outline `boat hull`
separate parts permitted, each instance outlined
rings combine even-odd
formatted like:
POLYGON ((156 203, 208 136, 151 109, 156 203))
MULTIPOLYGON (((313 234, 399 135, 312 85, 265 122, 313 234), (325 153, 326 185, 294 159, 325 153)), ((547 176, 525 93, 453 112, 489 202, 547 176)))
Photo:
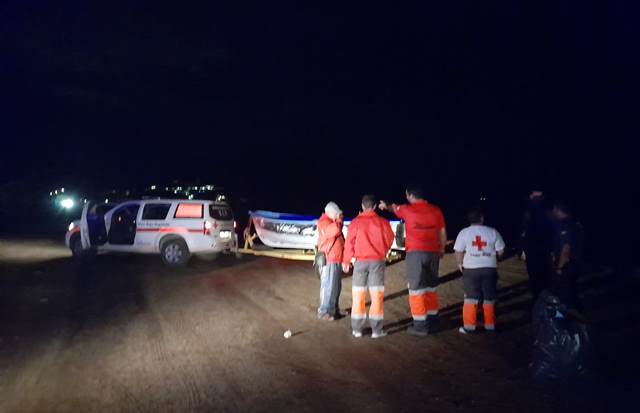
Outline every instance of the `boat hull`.
MULTIPOLYGON (((317 244, 318 235, 317 232, 317 217, 267 211, 255 211, 250 213, 251 220, 259 238, 264 245, 274 248, 300 249, 307 250, 314 249, 317 244)), ((404 250, 404 227, 399 219, 390 221, 392 229, 396 235, 392 247, 395 250, 404 250)), ((345 220, 343 228, 344 237, 346 237, 348 226, 352 220, 345 220)))

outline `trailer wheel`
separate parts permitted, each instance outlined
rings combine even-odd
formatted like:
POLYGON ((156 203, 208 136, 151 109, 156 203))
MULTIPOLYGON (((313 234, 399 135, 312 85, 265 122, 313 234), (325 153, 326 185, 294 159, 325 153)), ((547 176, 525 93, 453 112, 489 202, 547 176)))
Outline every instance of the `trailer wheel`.
POLYGON ((161 243, 161 256, 164 263, 171 266, 183 266, 187 264, 191 255, 185 241, 180 238, 171 238, 161 243))
POLYGON ((197 254, 196 256, 197 258, 207 262, 211 262, 215 261, 219 258, 220 254, 219 252, 208 252, 210 253, 205 253, 197 254))

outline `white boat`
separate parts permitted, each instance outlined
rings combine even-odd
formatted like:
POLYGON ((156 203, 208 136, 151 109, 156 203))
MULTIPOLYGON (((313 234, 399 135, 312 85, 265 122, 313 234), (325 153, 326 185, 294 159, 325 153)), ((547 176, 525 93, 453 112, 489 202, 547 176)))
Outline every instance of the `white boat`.
MULTIPOLYGON (((274 248, 279 248, 309 250, 314 249, 317 244, 317 222, 319 217, 301 215, 289 213, 284 213, 260 210, 249 212, 251 220, 258 237, 264 245, 274 248)), ((400 220, 392 220, 390 222, 392 229, 396 235, 392 247, 393 250, 404 250, 404 226, 400 220)), ((344 220, 343 232, 346 238, 348 226, 352 220, 344 220)))

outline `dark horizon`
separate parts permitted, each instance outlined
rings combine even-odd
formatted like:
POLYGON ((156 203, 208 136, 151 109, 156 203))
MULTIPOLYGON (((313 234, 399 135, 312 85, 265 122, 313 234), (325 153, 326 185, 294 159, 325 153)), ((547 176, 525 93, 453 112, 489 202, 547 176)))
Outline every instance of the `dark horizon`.
POLYGON ((100 189, 137 187, 176 180, 216 183, 265 201, 261 208, 279 208, 283 204, 301 212, 316 210, 321 201, 331 199, 350 204, 366 192, 401 201, 405 184, 422 183, 430 199, 453 210, 463 210, 481 196, 519 203, 533 186, 542 186, 556 198, 568 199, 597 233, 605 234, 611 224, 601 220, 601 207, 592 205, 594 198, 626 211, 631 205, 614 201, 629 195, 626 178, 633 175, 633 140, 637 134, 635 115, 638 87, 637 29, 634 6, 624 2, 551 2, 533 5, 508 2, 487 6, 468 1, 454 4, 326 9, 300 5, 279 9, 268 4, 245 9, 233 6, 168 7, 158 4, 97 5, 74 2, 55 4, 11 1, 1 7, 4 96, 0 187, 45 191, 61 185, 100 189))

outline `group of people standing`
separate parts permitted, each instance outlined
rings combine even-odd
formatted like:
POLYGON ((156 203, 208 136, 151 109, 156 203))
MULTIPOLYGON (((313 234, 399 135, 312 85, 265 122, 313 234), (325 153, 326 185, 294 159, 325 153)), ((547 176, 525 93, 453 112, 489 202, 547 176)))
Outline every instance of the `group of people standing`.
POLYGON ((424 337, 434 330, 439 308, 437 291, 439 262, 444 254, 447 238, 445 221, 440 208, 425 201, 422 189, 418 187, 410 187, 405 191, 408 203, 403 205, 389 204, 383 201, 378 202, 373 195, 365 195, 362 199, 362 212, 349 224, 346 240, 342 234, 342 212, 336 204, 331 202, 325 207, 325 212, 318 222, 318 250, 326 255, 326 263, 321 272, 321 295, 318 318, 328 320, 339 318, 338 301, 341 288, 341 270, 348 273, 353 263, 351 325, 353 337, 361 337, 368 317, 373 339, 387 335, 383 329, 384 311, 384 280, 386 255, 393 243, 395 236, 388 221, 376 213, 376 208, 389 211, 404 221, 407 276, 409 303, 413 324, 407 330, 410 335, 424 337), (371 302, 368 316, 366 310, 366 295, 368 291, 371 302))
MULTIPOLYGON (((318 251, 326 256, 321 271, 320 304, 317 318, 324 320, 334 320, 342 317, 338 306, 341 289, 342 272, 348 273, 353 265, 351 321, 352 335, 357 338, 362 337, 368 319, 373 339, 386 336, 383 326, 384 318, 384 279, 387 253, 393 244, 395 235, 388 221, 376 213, 376 208, 391 212, 405 223, 406 272, 410 309, 413 321, 407 332, 413 336, 424 337, 435 331, 439 307, 437 290, 439 263, 444 254, 447 241, 446 225, 441 209, 425 200, 424 193, 420 187, 412 186, 406 189, 407 204, 400 205, 379 201, 372 195, 364 195, 361 202, 362 212, 349 224, 346 240, 343 234, 343 213, 336 203, 329 202, 318 222, 318 251), (368 315, 366 309, 367 291, 371 302, 368 315)), ((498 230, 484 225, 484 216, 480 210, 472 209, 468 214, 469 226, 458 233, 453 247, 464 285, 463 325, 459 328, 460 333, 466 334, 477 331, 477 308, 482 303, 484 331, 495 331, 495 302, 497 295, 497 261, 505 249, 505 243, 498 230)), ((538 211, 528 213, 523 234, 532 289, 535 295, 548 286, 542 276, 544 263, 540 262, 542 255, 560 271, 569 272, 578 253, 574 225, 569 222, 567 205, 561 204, 554 209, 554 215, 563 223, 556 237, 554 251, 540 247, 536 238, 549 236, 538 234, 538 211)), ((554 245, 553 240, 545 239, 546 245, 554 245)))

